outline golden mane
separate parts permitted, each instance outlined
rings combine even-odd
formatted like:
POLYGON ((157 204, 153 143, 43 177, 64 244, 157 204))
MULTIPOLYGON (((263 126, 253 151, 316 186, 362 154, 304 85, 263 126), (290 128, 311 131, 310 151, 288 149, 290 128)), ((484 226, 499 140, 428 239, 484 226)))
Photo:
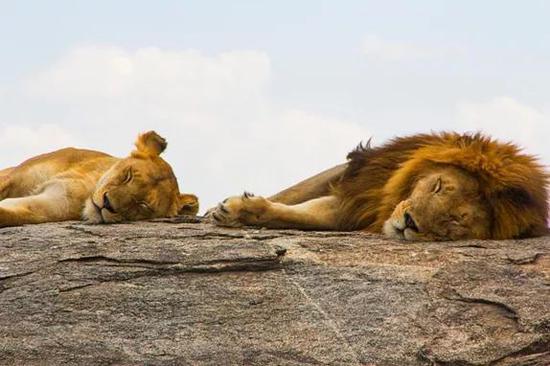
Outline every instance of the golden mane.
POLYGON ((490 230, 491 238, 500 239, 542 235, 548 231, 546 219, 548 214, 548 192, 549 176, 533 156, 523 154, 516 145, 509 143, 502 143, 481 134, 438 133, 440 134, 423 134, 394 139, 381 147, 371 148, 370 143, 365 146, 361 145, 348 155, 348 166, 341 178, 333 187, 333 194, 340 199, 340 208, 337 226, 339 230, 364 230, 380 232, 384 223, 390 216, 396 205, 410 195, 415 183, 424 172, 438 166, 452 166, 466 171, 479 182, 481 194, 480 200, 489 208, 491 226, 490 230))

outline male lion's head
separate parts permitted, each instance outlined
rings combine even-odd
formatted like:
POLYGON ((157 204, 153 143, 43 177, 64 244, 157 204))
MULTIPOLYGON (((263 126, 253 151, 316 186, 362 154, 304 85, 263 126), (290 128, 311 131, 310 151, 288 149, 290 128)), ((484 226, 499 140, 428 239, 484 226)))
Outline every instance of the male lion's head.
POLYGON ((438 141, 419 148, 393 174, 383 189, 382 216, 386 218, 382 229, 388 237, 409 240, 509 239, 536 236, 547 233, 548 197, 547 189, 550 178, 534 157, 521 153, 519 148, 509 143, 501 143, 478 134, 474 135, 441 134, 438 141))
POLYGON ((178 214, 196 214, 198 210, 198 200, 196 196, 189 194, 180 194, 177 181, 171 168, 160 156, 167 146, 166 140, 153 131, 140 134, 135 144, 136 148, 127 158, 122 159, 116 163, 100 178, 92 195, 86 202, 83 212, 83 218, 92 223, 111 223, 174 216, 178 214))
POLYGON ((490 210, 482 196, 478 180, 464 170, 450 166, 444 166, 437 169, 432 169, 417 178, 409 197, 398 204, 389 218, 384 224, 384 233, 389 237, 408 240, 454 240, 470 238, 490 238, 490 210))

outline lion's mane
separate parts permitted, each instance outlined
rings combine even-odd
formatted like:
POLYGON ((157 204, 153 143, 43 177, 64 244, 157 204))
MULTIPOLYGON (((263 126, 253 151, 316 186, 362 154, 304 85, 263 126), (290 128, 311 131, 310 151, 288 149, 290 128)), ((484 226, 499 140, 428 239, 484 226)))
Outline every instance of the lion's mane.
POLYGON ((342 177, 333 187, 333 193, 341 199, 341 208, 338 226, 341 230, 363 230, 380 232, 384 223, 390 216, 397 204, 409 197, 416 181, 428 169, 440 166, 451 166, 462 169, 477 179, 480 186, 480 198, 489 210, 491 239, 517 238, 541 235, 547 233, 548 199, 549 176, 533 156, 522 153, 519 147, 511 143, 503 143, 481 134, 436 133, 438 134, 422 134, 394 139, 380 147, 372 148, 370 142, 360 145, 348 155, 348 165, 342 177))

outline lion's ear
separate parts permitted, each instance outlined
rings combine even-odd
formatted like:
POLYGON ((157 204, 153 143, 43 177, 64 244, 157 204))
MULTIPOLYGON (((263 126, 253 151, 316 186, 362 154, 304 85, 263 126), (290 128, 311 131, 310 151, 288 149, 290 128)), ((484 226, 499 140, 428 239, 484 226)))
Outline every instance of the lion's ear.
POLYGON ((197 214, 199 209, 199 201, 196 195, 190 194, 180 194, 178 198, 178 215, 191 215, 193 216, 197 214))
POLYGON ((133 153, 149 156, 158 156, 167 148, 167 143, 165 139, 159 135, 154 131, 149 131, 139 135, 135 143, 137 150, 133 153))

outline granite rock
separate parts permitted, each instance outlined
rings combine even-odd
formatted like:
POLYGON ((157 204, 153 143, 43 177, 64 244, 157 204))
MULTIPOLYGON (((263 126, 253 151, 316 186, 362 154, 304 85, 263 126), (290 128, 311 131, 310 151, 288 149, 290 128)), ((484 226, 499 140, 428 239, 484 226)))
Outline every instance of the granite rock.
POLYGON ((537 366, 550 365, 550 237, 523 240, 410 243, 393 241, 369 234, 221 228, 205 223, 189 223, 183 219, 112 225, 89 226, 75 221, 0 229, 0 364, 11 365, 366 365, 452 365, 537 366))

